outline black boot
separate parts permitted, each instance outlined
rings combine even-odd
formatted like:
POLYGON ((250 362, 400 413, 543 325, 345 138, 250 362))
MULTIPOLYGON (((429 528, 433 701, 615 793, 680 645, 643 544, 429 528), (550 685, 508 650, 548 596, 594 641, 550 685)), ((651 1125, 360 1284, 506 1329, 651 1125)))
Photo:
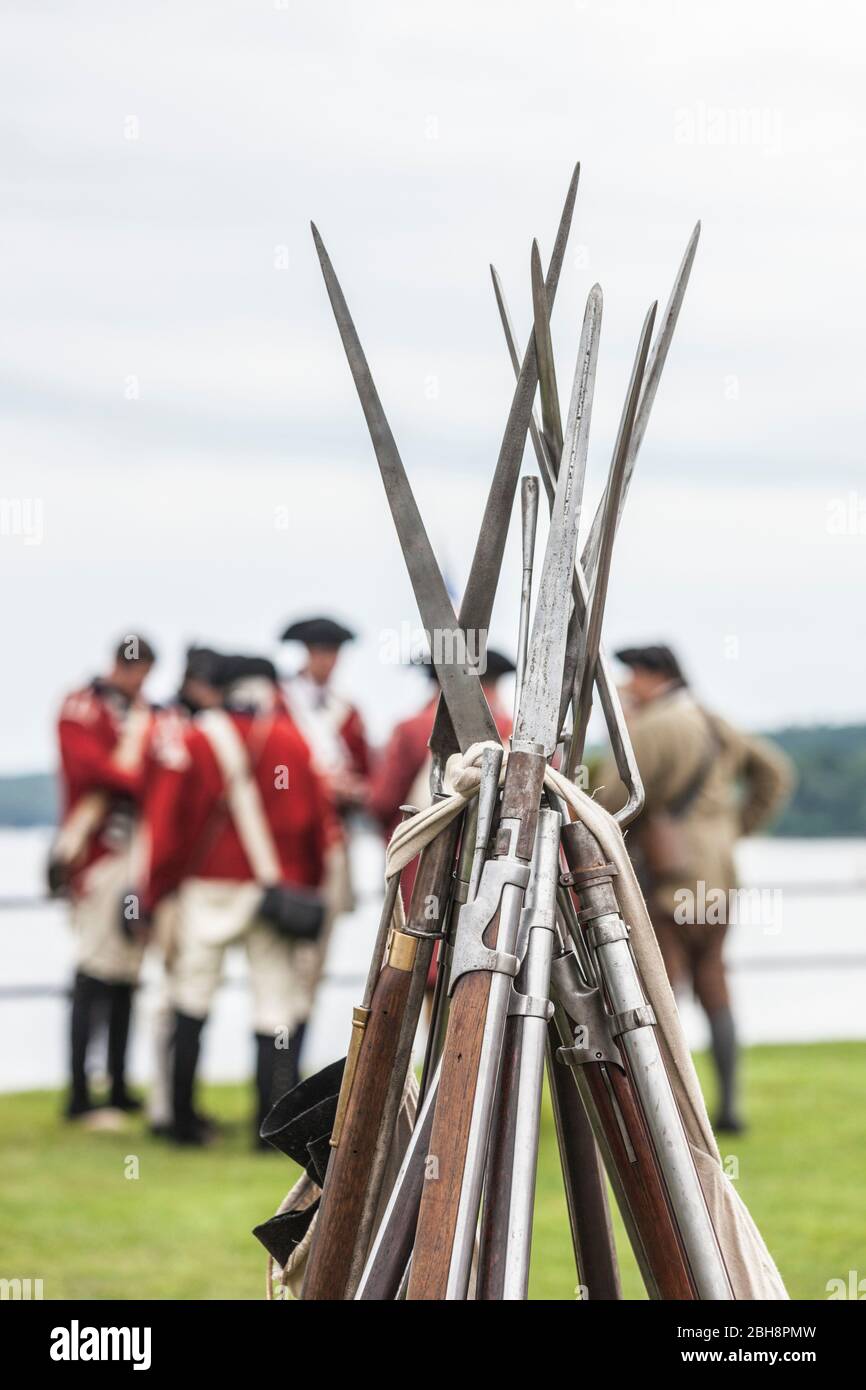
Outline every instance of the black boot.
POLYGON ((104 1003, 109 987, 105 983, 79 971, 74 978, 70 1027, 70 1049, 71 1083, 65 1113, 67 1118, 75 1118, 91 1111, 94 1107, 89 1090, 86 1065, 88 1048, 94 1031, 100 1004, 104 1003))
POLYGON ((718 1131, 735 1134, 742 1132, 744 1127, 739 1111, 737 1090, 738 1048, 734 1020, 730 1008, 726 1006, 709 1015, 712 1054, 718 1079, 719 1093, 719 1109, 715 1127, 718 1131))
POLYGON ((305 1021, 300 1023, 290 1037, 286 1048, 277 1048, 273 1084, 273 1103, 298 1085, 301 1079, 300 1068, 300 1061, 307 1025, 305 1021))
POLYGON ((114 1108, 130 1112, 142 1110, 141 1102, 127 1093, 125 1082, 126 1057, 131 1016, 133 985, 125 983, 115 983, 110 986, 111 993, 108 1028, 108 1070, 111 1082, 110 1099, 109 1104, 114 1108))
POLYGON ((176 1011, 171 1060, 173 1121, 168 1136, 179 1144, 202 1145, 207 1143, 210 1136, 198 1120, 194 1103, 195 1080, 200 1050, 200 1040, 204 1022, 176 1011))

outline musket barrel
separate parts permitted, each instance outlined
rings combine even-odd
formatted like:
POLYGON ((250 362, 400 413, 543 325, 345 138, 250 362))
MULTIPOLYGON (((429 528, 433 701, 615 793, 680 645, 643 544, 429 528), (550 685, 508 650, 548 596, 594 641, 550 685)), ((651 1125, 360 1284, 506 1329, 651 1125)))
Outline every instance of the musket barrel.
POLYGON ((647 1005, 619 909, 608 868, 596 838, 577 820, 563 830, 563 845, 572 873, 589 873, 593 877, 580 892, 584 922, 588 921, 587 933, 617 1024, 619 1044, 627 1061, 630 1079, 637 1093, 665 1181, 667 1193, 700 1299, 731 1300, 731 1286, 657 1040, 652 1012, 647 1005))

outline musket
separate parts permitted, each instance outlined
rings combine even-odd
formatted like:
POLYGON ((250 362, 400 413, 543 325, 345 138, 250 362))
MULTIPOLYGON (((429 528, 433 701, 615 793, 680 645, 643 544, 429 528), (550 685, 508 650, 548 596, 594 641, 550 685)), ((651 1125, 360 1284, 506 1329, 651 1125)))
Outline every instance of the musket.
MULTIPOLYGON (((643 787, 616 686, 604 653, 600 650, 596 671, 596 680, 618 772, 627 790, 627 802, 615 817, 621 826, 627 826, 642 810, 644 802, 643 787)), ((529 432, 538 464, 540 476, 552 508, 559 459, 554 464, 547 449, 539 423, 533 414, 530 420, 529 432)), ((514 329, 509 315, 501 281, 495 267, 490 268, 498 307, 513 368, 516 373, 519 367, 514 329)), ((582 566, 577 563, 572 586, 573 609, 581 623, 585 618, 588 589, 582 566)))
MULTIPOLYGON (((352 1064, 341 1100, 341 1129, 337 1135, 338 1153, 344 1127, 348 1135, 340 1156, 332 1158, 304 1286, 304 1298, 350 1297, 362 1263, 384 1173, 388 1141, 399 1106, 403 1081, 399 1074, 417 1025, 429 963, 438 937, 437 923, 416 914, 405 931, 392 933, 388 966, 398 951, 410 978, 399 982, 383 975, 383 987, 377 983, 367 1016, 354 1015, 352 1064), (368 1081, 371 1070, 388 1077, 384 1089, 368 1081), (343 1170, 350 1167, 357 1173, 352 1194, 343 1170)), ((344 297, 316 226, 313 235, 328 293, 370 433, 400 541, 425 624, 434 637, 432 654, 443 693, 430 742, 435 772, 454 748, 499 737, 478 681, 469 680, 463 627, 459 628, 344 297), (461 661, 438 659, 441 645, 464 654, 461 661)), ((531 340, 518 378, 462 606, 473 630, 486 632, 505 545, 511 506, 537 379, 534 349, 531 340)), ((432 859, 433 845, 421 854, 416 884, 418 904, 431 899, 445 909, 452 880, 454 850, 460 826, 449 827, 450 862, 441 851, 432 859)), ((556 292, 573 213, 579 175, 578 165, 571 179, 551 259, 547 287, 551 305, 556 292)))
MULTIPOLYGON (((547 1034, 545 1015, 522 1011, 516 1010, 509 1016, 505 1030, 498 1113, 493 1127, 488 1168, 488 1194, 482 1224, 479 1297, 487 1299, 521 1299, 527 1295, 535 1176, 527 1167, 527 1153, 536 1149, 547 1034)), ((528 996, 530 1002, 548 997, 554 942, 554 914, 558 875, 560 815, 553 811, 541 812, 534 864, 533 904, 536 913, 529 912, 529 932, 525 956, 515 987, 518 996, 528 996)), ((622 472, 634 421, 655 317, 655 305, 651 306, 643 324, 620 423, 611 474, 611 492, 622 472)))
POLYGON ((493 857, 485 865, 477 898, 461 910, 452 966, 450 1012, 429 1153, 407 1295, 408 1299, 461 1299, 466 1297, 511 980, 520 964, 514 952, 535 842, 546 765, 558 742, 558 704, 567 627, 567 595, 574 566, 602 306, 601 290, 594 286, 587 302, 561 468, 541 577, 525 681, 503 787, 499 826, 493 857))
MULTIPOLYGON (((607 860, 597 839, 580 820, 573 820, 563 832, 562 845, 570 873, 563 879, 571 884, 578 899, 580 929, 596 959, 607 1009, 588 1033, 597 1050, 606 1036, 608 1049, 616 1048, 630 1086, 624 1087, 615 1066, 610 1073, 618 1078, 618 1101, 637 1100, 632 1117, 626 1116, 628 1137, 632 1142, 644 1126, 662 1176, 662 1193, 675 1234, 669 1267, 662 1255, 662 1232, 659 1221, 644 1221, 644 1247, 658 1281, 674 1272, 675 1248, 680 1245, 684 1256, 682 1267, 694 1292, 676 1296, 725 1301, 732 1297, 731 1285, 656 1034, 655 1015, 647 1000, 628 940, 628 929, 623 920, 613 884, 616 870, 607 860)), ((578 1063, 588 1050, 584 1038, 571 1049, 570 1061, 578 1063)), ((580 1019, 581 1036, 587 1031, 584 1020, 580 1019)))
MULTIPOLYGON (((568 1055, 582 1102, 588 1114, 648 1289, 656 1297, 692 1299, 696 1293, 681 1240, 673 1222, 662 1173, 635 1094, 614 1043, 603 1060, 590 1049, 575 1050, 563 1008, 558 1004, 557 1019, 561 1030, 561 1056, 568 1055)), ((642 788, 616 688, 602 650, 598 650, 595 677, 620 775, 629 790, 629 800, 616 819, 624 825, 642 806, 642 788)), ((630 478, 636 456, 634 441, 639 425, 641 441, 673 331, 697 243, 697 227, 685 254, 661 326, 647 364, 641 400, 633 427, 625 478, 630 478)), ((572 952, 564 953, 555 973, 560 991, 579 1001, 585 1014, 591 1000, 600 998, 597 987, 579 986, 574 973, 577 967, 572 952)), ((537 421, 532 420, 530 433, 542 480, 550 497, 556 471, 537 421)), ((515 361, 515 337, 499 276, 491 266, 495 294, 513 366, 515 361)), ((579 620, 584 622, 587 606, 587 585, 582 562, 576 566, 573 595, 579 620)), ((610 524, 603 499, 591 528, 600 542, 610 524)), ((580 956, 587 952, 575 920, 574 945, 580 956)), ((597 1034, 604 1028, 604 1011, 596 1004, 597 1034)), ((599 1229, 596 1250, 604 1250, 604 1231, 599 1229)), ((622 512, 622 488, 614 525, 622 512)), ((602 1266, 609 1276, 609 1259, 602 1266)))

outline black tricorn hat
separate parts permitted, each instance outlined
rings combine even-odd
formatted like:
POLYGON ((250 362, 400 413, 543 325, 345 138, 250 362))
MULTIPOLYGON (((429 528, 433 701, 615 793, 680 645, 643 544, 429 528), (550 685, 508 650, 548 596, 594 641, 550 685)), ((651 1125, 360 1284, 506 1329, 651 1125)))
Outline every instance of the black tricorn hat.
POLYGON ((196 679, 212 684, 219 666, 224 659, 222 655, 215 650, 207 647, 193 645, 188 647, 186 651, 186 661, 183 680, 196 679))
POLYGON ((263 657, 239 655, 227 655, 221 657, 215 666, 211 679, 214 686, 220 689, 224 689, 243 679, 255 677, 262 677, 274 682, 278 681, 275 665, 268 659, 263 657))
POLYGON ((641 647, 619 649, 615 654, 617 659, 628 667, 646 670, 686 684, 686 680, 679 662, 671 648, 663 643, 641 647))
POLYGON ((516 665, 507 655, 489 646, 486 651, 486 667, 482 675, 482 680, 497 680, 501 677, 516 672, 516 665))
POLYGON ((346 642, 353 640, 357 634, 341 624, 327 617, 315 617, 297 621, 289 625, 281 634, 281 641, 298 641, 310 647, 338 648, 346 642))
MULTIPOLYGON (((516 671, 515 663, 507 656, 494 648, 487 647, 482 664, 484 668, 480 673, 482 681, 496 681, 501 677, 516 671)), ((412 658, 412 664, 422 670, 434 681, 438 680, 436 669, 431 659, 429 651, 424 650, 415 654, 412 658)))

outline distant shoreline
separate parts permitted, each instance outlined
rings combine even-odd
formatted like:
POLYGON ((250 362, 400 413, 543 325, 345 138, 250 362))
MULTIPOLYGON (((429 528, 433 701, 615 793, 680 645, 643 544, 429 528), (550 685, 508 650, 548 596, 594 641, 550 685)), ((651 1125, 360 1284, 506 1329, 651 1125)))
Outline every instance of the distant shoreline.
MULTIPOLYGON (((794 726, 766 734, 791 757, 797 768, 799 781, 791 802, 768 833, 777 838, 825 839, 830 838, 866 838, 866 724, 794 726)), ((0 827, 19 829, 55 826, 58 816, 58 794, 56 774, 51 771, 0 776, 0 827)))

